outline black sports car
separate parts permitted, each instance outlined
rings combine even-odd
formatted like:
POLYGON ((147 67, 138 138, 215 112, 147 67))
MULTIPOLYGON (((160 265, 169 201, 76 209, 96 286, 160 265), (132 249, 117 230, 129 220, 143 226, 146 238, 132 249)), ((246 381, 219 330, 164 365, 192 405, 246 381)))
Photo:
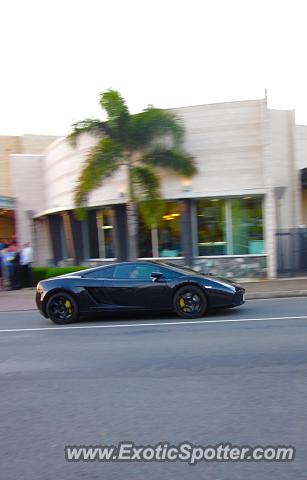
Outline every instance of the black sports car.
POLYGON ((226 280, 196 272, 190 269, 153 261, 128 262, 93 268, 41 281, 37 284, 36 295, 37 307, 43 315, 58 324, 72 323, 78 320, 79 316, 94 312, 117 311, 175 311, 180 317, 192 319, 203 316, 208 308, 239 306, 245 302, 245 289, 232 281, 226 280))

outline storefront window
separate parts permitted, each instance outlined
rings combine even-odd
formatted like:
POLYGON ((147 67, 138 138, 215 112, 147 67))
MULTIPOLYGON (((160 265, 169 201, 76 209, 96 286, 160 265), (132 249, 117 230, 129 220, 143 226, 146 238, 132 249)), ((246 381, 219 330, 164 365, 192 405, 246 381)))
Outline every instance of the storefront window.
POLYGON ((244 254, 264 254, 263 226, 262 211, 262 198, 244 197, 246 198, 231 199, 232 225, 232 231, 233 253, 237 255, 244 254))
POLYGON ((258 197, 240 197, 242 198, 224 199, 209 199, 197 201, 196 205, 198 232, 198 250, 200 256, 221 255, 243 255, 247 254, 256 255, 265 253, 263 233, 262 198, 258 197))
POLYGON ((198 247, 200 256, 221 255, 227 254, 226 225, 226 205, 225 200, 217 199, 213 199, 201 200, 196 202, 198 233, 198 247))
POLYGON ((166 202, 160 219, 156 228, 147 226, 139 215, 139 253, 141 258, 160 257, 176 257, 181 256, 180 222, 180 206, 178 202, 166 202))
POLYGON ((180 236, 180 206, 178 202, 167 202, 165 205, 164 211, 158 226, 158 232, 159 254, 160 257, 177 257, 181 255, 180 236))
POLYGON ((113 241, 113 214, 112 210, 107 208, 103 208, 96 212, 96 217, 98 234, 99 254, 99 258, 114 258, 113 241))
POLYGON ((153 257, 152 242, 152 235, 151 228, 146 225, 144 221, 142 221, 142 219, 140 215, 139 216, 138 232, 139 244, 139 256, 143 258, 148 258, 153 257))

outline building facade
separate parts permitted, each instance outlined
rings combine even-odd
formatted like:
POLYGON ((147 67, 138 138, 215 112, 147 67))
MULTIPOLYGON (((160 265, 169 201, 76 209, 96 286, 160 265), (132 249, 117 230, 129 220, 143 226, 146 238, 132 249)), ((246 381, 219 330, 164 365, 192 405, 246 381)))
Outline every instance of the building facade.
MULTIPOLYGON (((185 150, 196 158, 199 173, 189 181, 170 173, 161 175, 161 190, 166 203, 158 228, 148 228, 139 216, 139 258, 161 258, 180 263, 192 264, 202 271, 244 278, 276 277, 276 230, 299 227, 307 222, 307 196, 300 180, 307 165, 307 127, 295 125, 294 112, 268 109, 266 99, 184 107, 173 110, 185 125, 185 150)), ((87 218, 81 223, 74 216, 74 188, 88 151, 97 140, 85 133, 80 139, 76 148, 72 148, 65 138, 57 139, 40 154, 11 152, 10 158, 11 180, 16 212, 17 235, 21 242, 30 240, 34 247, 37 264, 85 263, 91 265, 128 259, 126 206, 127 200, 127 173, 124 166, 111 178, 89 195, 87 218)))
MULTIPOLYGON (((16 235, 16 215, 18 212, 18 199, 15 195, 16 189, 14 183, 14 176, 11 167, 11 154, 25 155, 26 160, 29 154, 39 154, 43 152, 48 145, 58 137, 42 135, 24 135, 22 136, 0 136, 0 243, 8 240, 16 235)), ((26 210, 26 205, 20 205, 19 210, 23 212, 26 210)), ((16 176, 20 176, 19 171, 16 176)), ((21 173, 23 174, 24 166, 21 173)))

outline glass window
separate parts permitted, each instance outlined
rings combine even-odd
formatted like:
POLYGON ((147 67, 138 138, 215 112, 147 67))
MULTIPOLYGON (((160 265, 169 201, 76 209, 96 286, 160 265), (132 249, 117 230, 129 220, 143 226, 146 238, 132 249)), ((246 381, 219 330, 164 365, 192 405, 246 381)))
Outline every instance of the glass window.
POLYGON ((214 198, 212 199, 201 200, 196 202, 198 233, 198 250, 200 256, 221 255, 227 254, 226 225, 226 204, 224 200, 214 198))
POLYGON ((84 274, 83 273, 83 277, 88 278, 112 278, 113 276, 114 268, 113 266, 111 267, 103 267, 103 268, 91 271, 84 274))
POLYGON ((125 264, 123 265, 119 265, 115 266, 114 278, 119 279, 132 279, 151 280, 150 276, 152 272, 160 271, 160 269, 154 265, 140 264, 125 264))
POLYGON ((133 272, 133 278, 135 278, 143 280, 151 280, 151 273, 156 272, 160 272, 161 270, 160 268, 155 266, 156 265, 144 264, 140 264, 135 266, 135 268, 133 272))
POLYGON ((135 265, 133 264, 126 264, 122 265, 119 265, 115 267, 114 274, 114 278, 119 279, 126 279, 133 278, 133 272, 135 268, 135 265))
POLYGON ((167 202, 165 204, 164 211, 162 215, 161 220, 158 226, 158 237, 159 253, 159 257, 174 257, 181 256, 180 228, 180 204, 177 202, 167 202))
POLYGON ((99 254, 99 258, 114 258, 113 239, 113 213, 112 209, 104 208, 97 211, 96 216, 98 234, 99 254))
MULTIPOLYGON (((177 271, 171 269, 167 269, 162 267, 161 270, 162 273, 164 278, 169 280, 177 278, 181 276, 181 273, 177 271)), ((160 269, 155 270, 153 271, 160 271, 160 269)))
POLYGON ((138 232, 139 238, 139 256, 145 258, 149 258, 153 256, 152 243, 152 233, 150 228, 145 224, 140 215, 139 216, 138 232))
POLYGON ((242 254, 264 254, 263 224, 262 211, 262 199, 254 197, 245 197, 231 200, 232 225, 233 254, 239 255, 242 254))
POLYGON ((139 255, 144 258, 157 257, 176 257, 181 256, 180 225, 180 204, 177 202, 165 202, 160 220, 157 228, 151 228, 146 225, 141 216, 139 216, 139 255))

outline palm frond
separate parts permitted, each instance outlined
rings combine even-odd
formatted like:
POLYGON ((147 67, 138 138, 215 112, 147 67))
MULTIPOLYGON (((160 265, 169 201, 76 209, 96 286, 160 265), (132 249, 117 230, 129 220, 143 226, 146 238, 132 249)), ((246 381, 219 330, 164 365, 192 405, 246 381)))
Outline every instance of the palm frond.
POLYGON ((185 153, 180 150, 171 149, 155 148, 150 152, 144 155, 142 159, 143 164, 153 167, 160 167, 171 170, 177 173, 186 177, 190 177, 197 173, 197 168, 193 157, 185 153))
POLYGON ((105 179, 109 177, 118 169, 123 154, 121 145, 109 138, 103 138, 93 147, 87 156, 85 165, 78 180, 75 192, 75 204, 78 209, 82 209, 85 205, 89 192, 99 186, 105 179))
POLYGON ((133 183, 138 187, 139 191, 141 191, 141 195, 148 197, 149 196, 154 196, 159 189, 160 184, 159 179, 153 169, 148 166, 143 166, 139 165, 131 168, 131 174, 133 183))
POLYGON ((129 127, 129 142, 132 148, 145 148, 153 142, 170 136, 174 145, 181 145, 183 138, 184 130, 180 120, 174 113, 150 106, 140 113, 136 114, 130 116, 129 127))
POLYGON ((69 142, 72 147, 76 147, 78 137, 84 133, 90 133, 95 136, 101 137, 105 134, 109 135, 110 131, 106 123, 94 118, 87 118, 83 120, 76 123, 72 125, 73 130, 67 137, 69 142))
POLYGON ((157 224, 159 217, 160 219, 163 202, 160 195, 160 183, 159 178, 153 170, 153 169, 148 166, 143 166, 139 165, 131 168, 131 179, 134 186, 134 191, 137 197, 140 213, 144 222, 149 227, 154 224, 157 224))
POLYGON ((100 95, 100 104, 102 108, 106 111, 108 119, 107 122, 108 126, 112 132, 112 137, 124 143, 125 143, 128 135, 128 126, 130 114, 127 106, 122 96, 117 91, 113 90, 109 90, 100 95))

